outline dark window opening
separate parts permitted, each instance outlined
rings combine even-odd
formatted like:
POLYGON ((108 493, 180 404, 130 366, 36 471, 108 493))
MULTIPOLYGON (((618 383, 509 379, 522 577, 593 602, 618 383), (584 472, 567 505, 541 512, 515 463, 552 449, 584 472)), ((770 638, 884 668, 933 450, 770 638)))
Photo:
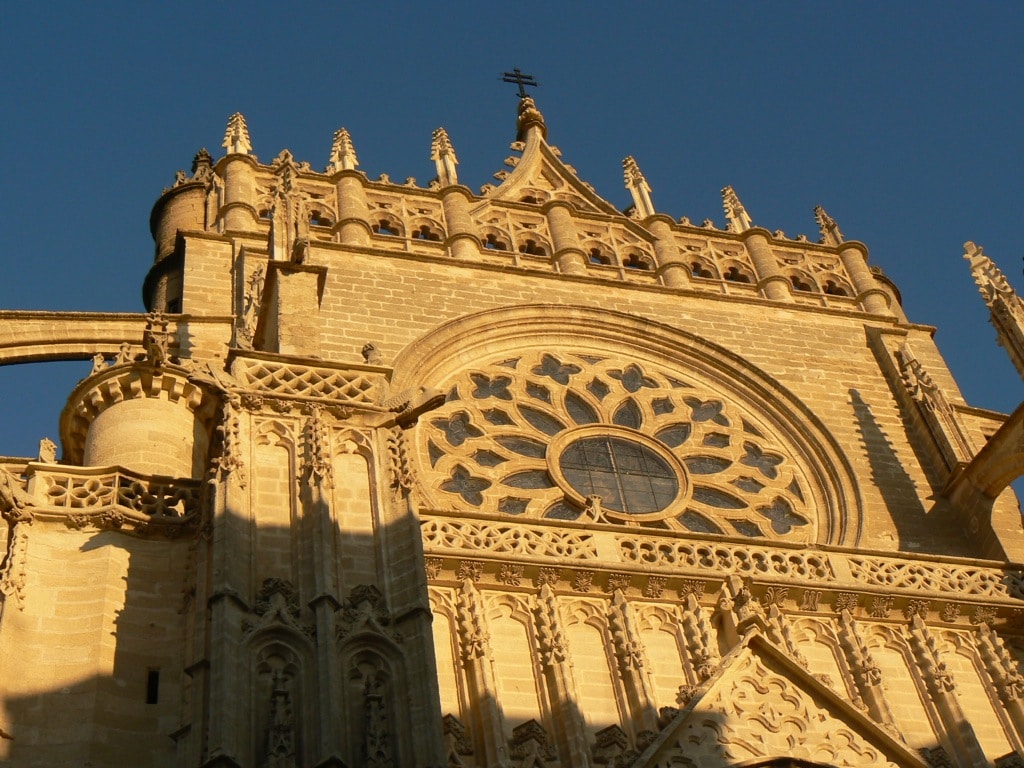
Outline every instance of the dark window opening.
POLYGON ((714 279, 713 273, 702 264, 699 262, 693 262, 691 265, 691 275, 694 277, 714 279))
POLYGON ((540 246, 533 239, 527 239, 523 244, 519 246, 519 252, 528 255, 545 256, 546 252, 544 248, 540 246))
POLYGON ((330 227, 333 223, 330 218, 318 211, 314 211, 311 215, 309 222, 311 226, 319 226, 330 227))
POLYGON ((392 223, 385 219, 381 219, 377 224, 371 226, 375 234, 389 236, 398 236, 399 234, 398 228, 392 223))
POLYGON ((412 235, 413 239, 417 239, 431 241, 438 241, 442 238, 427 225, 423 225, 413 231, 412 235))
POLYGON ((651 263, 645 258, 636 254, 630 254, 623 263, 626 268, 641 270, 651 270, 651 263))
POLYGON ((730 266, 723 276, 724 280, 740 283, 750 284, 751 280, 749 276, 741 271, 736 266, 730 266))
POLYGON ((825 283, 824 289, 824 293, 828 295, 839 296, 849 296, 848 292, 842 287, 838 285, 835 281, 830 280, 825 283))
POLYGON ((597 436, 582 438, 569 445, 558 460, 566 481, 583 496, 601 495, 604 508, 628 514, 643 514, 657 512, 670 505, 679 493, 678 477, 670 465, 650 448, 625 438, 597 436))
POLYGON ((809 292, 813 291, 812 285, 797 275, 792 275, 790 278, 790 282, 795 290, 805 292, 809 292))
POLYGON ((531 195, 525 195, 521 198, 521 202, 535 204, 537 204, 539 201, 535 196, 531 195))
POLYGON ((611 263, 611 257, 603 253, 598 248, 592 248, 589 253, 589 262, 593 264, 610 265, 611 263))
POLYGON ((485 237, 483 242, 484 248, 491 250, 500 250, 504 251, 508 250, 508 245, 492 233, 488 233, 485 237))
POLYGON ((159 685, 160 671, 157 669, 150 669, 147 674, 146 693, 146 704, 157 704, 159 699, 159 685))
POLYGON ((182 309, 182 298, 175 298, 167 301, 167 307, 166 312, 170 314, 177 314, 181 313, 182 309))

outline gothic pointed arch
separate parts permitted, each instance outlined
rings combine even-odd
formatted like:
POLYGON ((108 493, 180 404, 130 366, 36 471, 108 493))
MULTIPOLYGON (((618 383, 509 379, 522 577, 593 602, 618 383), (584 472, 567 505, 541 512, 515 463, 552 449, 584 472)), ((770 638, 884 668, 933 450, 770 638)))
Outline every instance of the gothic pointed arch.
POLYGON ((580 211, 621 216, 621 212, 597 194, 590 185, 580 179, 573 168, 562 161, 560 151, 547 142, 542 118, 531 97, 520 101, 520 124, 527 123, 526 131, 521 131, 522 140, 512 144, 513 149, 521 151, 522 155, 518 158, 513 171, 504 176, 500 185, 489 189, 484 197, 491 201, 525 202, 534 204, 550 200, 560 200, 572 203, 580 211))
POLYGON ((447 391, 447 402, 418 425, 416 444, 424 497, 431 508, 531 518, 571 519, 708 534, 772 539, 795 544, 855 545, 861 534, 862 508, 857 484, 845 454, 815 414, 794 395, 748 361, 696 334, 627 314, 590 308, 529 305, 486 311, 445 323, 396 357, 394 388, 432 386, 447 391), (640 464, 644 471, 628 473, 606 467, 609 462, 617 467, 640 464), (645 476, 639 484, 622 480, 625 474, 645 476))

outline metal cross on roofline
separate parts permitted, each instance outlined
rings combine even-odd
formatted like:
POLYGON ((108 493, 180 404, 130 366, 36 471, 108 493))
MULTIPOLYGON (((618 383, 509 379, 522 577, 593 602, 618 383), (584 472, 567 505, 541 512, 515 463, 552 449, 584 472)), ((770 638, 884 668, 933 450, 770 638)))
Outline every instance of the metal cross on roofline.
POLYGON ((539 87, 539 85, 533 76, 529 75, 523 74, 519 68, 514 68, 512 72, 504 72, 502 78, 503 82, 518 84, 518 92, 519 98, 526 98, 528 95, 524 86, 533 87, 539 87))

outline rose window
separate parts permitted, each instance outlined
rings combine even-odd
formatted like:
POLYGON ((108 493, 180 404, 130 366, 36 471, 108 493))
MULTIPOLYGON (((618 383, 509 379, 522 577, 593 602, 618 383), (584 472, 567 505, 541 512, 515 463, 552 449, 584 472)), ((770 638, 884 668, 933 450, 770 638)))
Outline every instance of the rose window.
POLYGON ((770 538, 804 542, 815 540, 815 524, 804 497, 809 486, 787 447, 776 439, 751 408, 726 398, 696 379, 646 364, 581 354, 533 352, 461 374, 450 389, 444 405, 420 421, 418 445, 435 478, 430 484, 437 506, 492 514, 567 520, 583 519, 709 534, 770 538))

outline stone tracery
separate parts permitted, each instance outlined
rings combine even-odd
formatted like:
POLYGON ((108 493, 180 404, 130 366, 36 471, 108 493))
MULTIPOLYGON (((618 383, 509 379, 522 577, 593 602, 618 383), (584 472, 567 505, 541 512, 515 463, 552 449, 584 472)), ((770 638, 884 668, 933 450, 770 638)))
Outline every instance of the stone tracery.
POLYGON ((760 422, 753 409, 726 398, 698 380, 648 364, 580 352, 569 354, 535 350, 463 372, 448 391, 448 400, 419 430, 421 455, 433 469, 439 506, 534 518, 577 519, 695 532, 807 542, 816 539, 816 521, 805 497, 808 484, 790 451, 760 422), (600 502, 587 501, 587 496, 601 496, 600 502))

